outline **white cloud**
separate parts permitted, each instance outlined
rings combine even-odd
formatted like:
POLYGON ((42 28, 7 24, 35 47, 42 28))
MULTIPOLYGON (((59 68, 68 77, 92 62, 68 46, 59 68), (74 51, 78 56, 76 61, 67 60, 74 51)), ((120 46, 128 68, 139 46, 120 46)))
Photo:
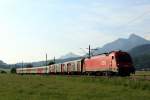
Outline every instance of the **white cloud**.
POLYGON ((145 39, 150 40, 150 33, 145 35, 144 36, 145 39))

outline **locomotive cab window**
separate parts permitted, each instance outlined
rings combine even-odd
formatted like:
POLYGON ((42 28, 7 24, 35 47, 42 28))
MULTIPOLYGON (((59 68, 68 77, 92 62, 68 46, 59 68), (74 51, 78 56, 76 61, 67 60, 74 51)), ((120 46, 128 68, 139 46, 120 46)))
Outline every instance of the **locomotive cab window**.
POLYGON ((132 62, 131 57, 129 55, 125 54, 123 55, 119 55, 118 58, 118 62, 132 62))
POLYGON ((114 58, 114 56, 112 56, 112 61, 114 58))

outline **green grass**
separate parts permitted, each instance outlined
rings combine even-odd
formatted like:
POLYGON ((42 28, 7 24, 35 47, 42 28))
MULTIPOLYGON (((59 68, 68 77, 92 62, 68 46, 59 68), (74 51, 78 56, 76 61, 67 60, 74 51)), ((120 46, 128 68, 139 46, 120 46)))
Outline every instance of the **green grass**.
POLYGON ((110 78, 91 77, 83 76, 79 77, 71 76, 48 76, 28 75, 22 75, 24 76, 19 75, 5 74, 0 74, 0 100, 150 100, 150 81, 144 81, 130 80, 127 78, 116 77, 110 78))
POLYGON ((135 75, 150 75, 150 71, 136 71, 135 75))

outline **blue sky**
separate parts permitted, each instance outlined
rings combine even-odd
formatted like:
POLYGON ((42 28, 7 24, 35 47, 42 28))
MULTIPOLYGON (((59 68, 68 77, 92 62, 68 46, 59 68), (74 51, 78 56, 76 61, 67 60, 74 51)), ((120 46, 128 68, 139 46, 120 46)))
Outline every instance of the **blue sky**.
POLYGON ((150 23, 150 0, 0 0, 0 59, 8 63, 13 63, 23 61, 28 62, 41 60, 45 60, 45 53, 47 52, 49 60, 55 56, 58 58, 63 55, 69 52, 73 52, 77 54, 84 54, 80 48, 86 48, 90 43, 94 49, 94 47, 100 47, 107 43, 112 41, 118 38, 126 38, 132 33, 139 35, 148 39, 150 39, 150 31, 149 27, 150 23))

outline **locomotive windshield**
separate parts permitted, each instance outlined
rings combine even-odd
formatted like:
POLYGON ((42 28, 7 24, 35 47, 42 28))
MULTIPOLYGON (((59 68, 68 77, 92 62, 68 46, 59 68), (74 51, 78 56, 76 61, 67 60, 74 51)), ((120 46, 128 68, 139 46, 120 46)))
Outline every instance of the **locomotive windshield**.
POLYGON ((132 62, 130 55, 126 54, 121 54, 119 55, 118 56, 118 60, 117 58, 118 62, 132 62))

